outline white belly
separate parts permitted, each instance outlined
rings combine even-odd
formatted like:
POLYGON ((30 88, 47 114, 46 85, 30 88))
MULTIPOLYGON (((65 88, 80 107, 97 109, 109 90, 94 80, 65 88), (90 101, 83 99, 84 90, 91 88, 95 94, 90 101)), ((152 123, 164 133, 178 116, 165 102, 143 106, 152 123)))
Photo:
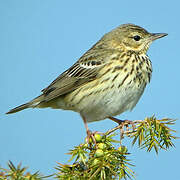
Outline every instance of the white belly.
POLYGON ((131 84, 131 86, 127 87, 126 88, 122 87, 119 89, 114 89, 114 91, 110 90, 107 92, 102 93, 101 96, 94 96, 93 98, 93 95, 87 99, 84 99, 84 100, 89 102, 88 104, 84 103, 87 106, 84 106, 80 112, 80 114, 86 118, 87 122, 91 122, 105 119, 109 117, 110 116, 115 116, 120 114, 128 110, 132 110, 135 105, 136 105, 144 90, 145 86, 138 88, 135 85, 134 88, 131 84))

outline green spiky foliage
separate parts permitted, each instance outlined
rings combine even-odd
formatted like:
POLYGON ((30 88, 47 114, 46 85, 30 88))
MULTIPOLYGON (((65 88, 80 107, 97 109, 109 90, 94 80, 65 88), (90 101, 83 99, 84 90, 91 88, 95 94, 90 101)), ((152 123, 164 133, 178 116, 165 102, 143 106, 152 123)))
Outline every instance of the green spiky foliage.
POLYGON ((0 180, 40 180, 47 179, 70 180, 96 180, 131 179, 135 179, 136 176, 133 170, 134 163, 131 160, 131 155, 127 148, 123 142, 124 138, 129 138, 130 144, 135 145, 139 148, 144 149, 148 152, 155 151, 157 155, 160 150, 167 150, 171 147, 174 147, 173 140, 178 139, 173 135, 176 131, 168 127, 175 124, 175 120, 166 118, 159 120, 152 116, 152 117, 141 120, 134 121, 134 125, 131 126, 128 122, 120 125, 101 134, 96 133, 94 136, 96 143, 90 138, 87 144, 87 140, 83 143, 75 147, 68 153, 71 157, 68 164, 64 164, 58 163, 56 167, 56 173, 52 175, 48 176, 43 176, 38 172, 32 174, 28 172, 26 167, 21 167, 21 164, 17 165, 17 168, 10 160, 8 164, 8 169, 0 168, 0 180), (121 130, 120 137, 120 141, 117 141, 115 137, 119 129, 121 130))
POLYGON ((21 164, 17 165, 17 168, 10 160, 8 164, 8 169, 2 168, 0 168, 0 180, 40 180, 45 179, 53 175, 47 176, 43 176, 38 172, 36 172, 32 174, 29 172, 27 172, 27 167, 20 167, 22 166, 21 164))
POLYGON ((71 155, 70 161, 74 161, 71 165, 65 164, 60 164, 55 168, 59 171, 56 174, 56 178, 60 180, 66 179, 69 180, 75 180, 77 179, 84 180, 88 179, 93 180, 118 179, 135 179, 135 173, 132 168, 133 168, 133 164, 130 159, 130 153, 126 146, 122 145, 124 137, 130 138, 133 146, 137 142, 139 148, 143 148, 150 152, 153 148, 157 154, 160 149, 166 150, 174 146, 172 140, 178 138, 171 134, 176 132, 167 126, 174 124, 175 120, 170 119, 166 118, 159 120, 152 116, 152 117, 141 120, 134 121, 134 125, 129 127, 128 123, 126 124, 120 125, 112 129, 101 135, 95 134, 96 144, 91 139, 89 144, 85 143, 75 147, 75 148, 68 153, 71 155), (120 129, 121 131, 121 140, 119 141, 114 140, 115 133, 114 132, 120 129))

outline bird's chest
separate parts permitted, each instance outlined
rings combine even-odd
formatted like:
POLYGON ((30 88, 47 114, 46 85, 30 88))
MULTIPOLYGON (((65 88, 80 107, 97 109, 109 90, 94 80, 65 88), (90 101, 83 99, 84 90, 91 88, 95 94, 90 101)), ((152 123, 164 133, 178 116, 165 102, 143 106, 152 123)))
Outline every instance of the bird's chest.
POLYGON ((118 63, 111 68, 111 71, 105 75, 102 79, 104 79, 99 84, 99 95, 93 98, 91 98, 91 105, 88 110, 90 112, 95 112, 98 114, 106 114, 107 117, 109 115, 114 116, 120 114, 125 111, 130 110, 134 109, 133 108, 137 103, 139 99, 143 93, 146 86, 146 84, 150 82, 151 74, 152 70, 151 63, 147 56, 142 56, 136 57, 135 55, 130 58, 128 63, 124 63, 122 64, 118 63))

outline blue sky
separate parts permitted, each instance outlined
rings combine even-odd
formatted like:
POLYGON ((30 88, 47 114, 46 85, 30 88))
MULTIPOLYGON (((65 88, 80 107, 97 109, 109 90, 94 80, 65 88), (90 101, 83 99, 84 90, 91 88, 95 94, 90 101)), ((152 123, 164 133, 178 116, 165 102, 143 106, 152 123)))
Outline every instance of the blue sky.
MULTIPOLYGON (((127 112, 117 117, 124 119, 143 119, 154 114, 159 118, 167 117, 172 118, 179 119, 180 115, 180 85, 179 81, 180 73, 179 39, 180 35, 179 10, 180 5, 178 0, 170 1, 158 1, 154 0, 148 1, 103 1, 99 0, 83 1, 33 0, 29 1, 19 0, 0 0, 0 80, 1 84, 0 103, 0 136, 1 140, 0 157, 0 165, 5 167, 9 159, 17 165, 20 161, 24 166, 29 166, 32 171, 40 170, 44 174, 52 173, 57 161, 60 162, 66 162, 69 157, 65 153, 70 149, 84 141, 86 134, 83 122, 78 114, 70 111, 55 110, 49 109, 29 109, 13 115, 4 115, 9 109, 28 101, 40 94, 40 90, 44 88, 61 73, 69 67, 98 40, 107 32, 123 23, 133 23, 141 26, 145 28, 150 32, 168 33, 168 36, 153 43, 148 53, 152 61, 153 67, 153 74, 151 83, 146 89, 141 99, 132 112, 127 112)), ((167 152, 161 151, 158 156, 153 153, 147 153, 134 147, 129 149, 132 153, 131 158, 136 165, 135 169, 138 180, 164 179, 165 180, 180 178, 179 172, 180 148, 179 140, 175 141, 176 147, 167 152)), ((89 124, 90 129, 103 132, 117 125, 109 120, 105 120, 89 124)), ((178 119, 174 127, 179 133, 180 123, 178 119)), ((125 143, 129 144, 130 140, 125 143)))

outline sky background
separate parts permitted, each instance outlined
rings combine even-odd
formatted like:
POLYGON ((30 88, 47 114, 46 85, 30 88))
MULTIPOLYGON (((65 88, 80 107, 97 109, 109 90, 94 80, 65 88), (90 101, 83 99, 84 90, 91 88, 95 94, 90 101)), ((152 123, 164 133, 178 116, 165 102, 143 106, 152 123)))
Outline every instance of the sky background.
MULTIPOLYGON (((110 1, 94 0, 88 1, 78 0, 74 1, 46 0, 33 0, 29 1, 19 0, 0 0, 0 7, 0 104, 0 165, 5 167, 9 159, 16 164, 21 162, 25 166, 29 166, 32 172, 39 170, 46 175, 55 172, 56 162, 60 162, 65 163, 69 157, 66 153, 70 149, 84 141, 86 134, 83 122, 77 113, 69 111, 46 109, 30 109, 11 115, 6 115, 3 113, 16 106, 24 103, 39 95, 41 90, 47 86, 61 73, 68 68, 84 53, 106 33, 123 23, 133 23, 141 26, 145 28, 150 32, 168 33, 168 36, 157 41, 152 44, 148 52, 153 65, 153 74, 151 83, 147 87, 142 97, 137 105, 132 112, 127 112, 117 117, 124 119, 130 119, 132 120, 143 119, 154 114, 159 118, 167 117, 177 119, 176 125, 173 128, 177 130, 179 136, 180 122, 180 55, 179 57, 180 48, 179 44, 180 40, 180 12, 179 10, 180 4, 178 0, 167 1, 157 0, 146 1, 142 0, 136 1, 122 1, 118 0, 110 1)), ((166 152, 161 150, 158 156, 153 152, 148 153, 144 150, 140 150, 136 147, 130 147, 130 141, 125 141, 125 145, 129 145, 129 151, 132 152, 131 158, 136 167, 133 169, 136 171, 138 180, 142 180, 161 179, 165 180, 174 179, 180 179, 179 169, 180 153, 180 144, 178 139, 175 143, 176 147, 166 152)), ((89 124, 90 130, 97 130, 103 132, 116 126, 115 123, 108 120, 89 124)))

